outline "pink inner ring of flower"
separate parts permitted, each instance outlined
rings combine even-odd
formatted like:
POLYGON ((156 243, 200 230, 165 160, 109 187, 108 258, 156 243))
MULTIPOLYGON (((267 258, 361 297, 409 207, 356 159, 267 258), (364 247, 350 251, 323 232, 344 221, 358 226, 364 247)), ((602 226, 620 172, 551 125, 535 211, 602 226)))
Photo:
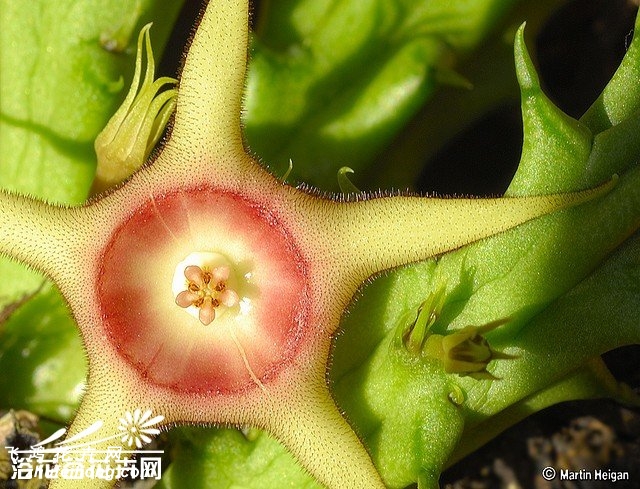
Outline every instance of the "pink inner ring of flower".
POLYGON ((96 289, 102 321, 107 335, 117 352, 148 382, 180 392, 226 394, 259 387, 258 382, 266 386, 295 356, 304 333, 309 313, 309 299, 306 263, 288 231, 273 212, 236 194, 209 187, 179 190, 151 199, 137 210, 114 232, 103 253, 96 289), (206 327, 177 306, 170 286, 176 264, 194 252, 210 251, 241 259, 236 265, 247 278, 248 309, 241 314, 239 308, 228 313, 227 320, 215 320, 206 327))

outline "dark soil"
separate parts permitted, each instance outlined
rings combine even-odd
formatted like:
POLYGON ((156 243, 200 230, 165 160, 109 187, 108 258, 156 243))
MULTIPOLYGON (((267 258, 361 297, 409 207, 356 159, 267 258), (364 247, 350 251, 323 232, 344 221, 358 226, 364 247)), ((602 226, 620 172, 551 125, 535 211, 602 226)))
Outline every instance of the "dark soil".
POLYGON ((477 452, 446 471, 441 478, 441 487, 449 489, 603 489, 611 487, 628 489, 640 487, 640 413, 603 400, 565 403, 540 412, 508 430, 477 452), (559 474, 561 470, 594 474, 594 470, 627 472, 629 479, 615 482, 598 480, 546 480, 541 476, 544 467, 553 467, 559 474))

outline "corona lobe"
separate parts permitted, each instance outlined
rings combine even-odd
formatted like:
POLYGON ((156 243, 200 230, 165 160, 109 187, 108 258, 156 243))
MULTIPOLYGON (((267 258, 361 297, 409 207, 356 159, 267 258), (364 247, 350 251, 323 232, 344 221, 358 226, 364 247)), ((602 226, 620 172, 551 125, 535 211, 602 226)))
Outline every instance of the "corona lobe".
POLYGON ((116 351, 148 382, 180 392, 228 394, 267 385, 294 357, 304 332, 309 312, 306 263, 293 240, 276 216, 262 206, 239 195, 211 187, 193 187, 150 198, 116 228, 103 250, 96 288, 104 331, 116 351), (193 291, 192 305, 182 303, 187 295, 184 291, 193 291))

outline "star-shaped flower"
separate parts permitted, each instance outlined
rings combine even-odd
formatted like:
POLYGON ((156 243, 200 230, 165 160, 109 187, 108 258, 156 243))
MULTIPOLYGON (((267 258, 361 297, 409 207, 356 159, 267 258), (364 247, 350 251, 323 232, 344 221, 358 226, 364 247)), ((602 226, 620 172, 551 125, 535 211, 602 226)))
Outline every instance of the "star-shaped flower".
MULTIPOLYGON (((564 195, 501 199, 429 199, 409 196, 359 197, 352 201, 327 199, 283 184, 263 169, 243 148, 240 118, 247 49, 247 0, 230 0, 209 5, 190 46, 179 84, 175 119, 169 139, 150 165, 137 172, 122 186, 78 208, 56 207, 21 196, 0 192, 0 251, 45 272, 57 283, 78 322, 89 361, 87 390, 68 435, 79 433, 97 419, 105 420, 104 433, 120 435, 119 414, 143 406, 164 416, 164 427, 182 423, 248 425, 264 428, 282 442, 317 480, 331 488, 385 487, 360 440, 335 405, 325 381, 331 342, 342 314, 358 287, 373 274, 451 250, 557 209, 592 198, 604 189, 564 195)), ((144 439, 145 417, 133 415, 129 423, 140 435, 129 432, 120 438, 124 445, 144 439)), ((67 487, 75 482, 57 479, 50 487, 67 487)))

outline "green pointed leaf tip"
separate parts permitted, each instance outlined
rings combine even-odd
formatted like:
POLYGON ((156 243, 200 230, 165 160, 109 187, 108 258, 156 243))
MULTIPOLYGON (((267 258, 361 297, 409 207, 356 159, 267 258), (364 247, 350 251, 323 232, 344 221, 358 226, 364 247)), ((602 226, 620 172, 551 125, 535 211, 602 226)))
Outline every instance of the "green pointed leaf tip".
POLYGON ((628 48, 623 60, 616 72, 599 97, 587 111, 581 119, 594 133, 599 133, 628 119, 636 113, 640 107, 640 91, 633 89, 640 78, 640 16, 636 16, 635 26, 632 41, 628 48))
POLYGON ((592 134, 586 126, 566 115, 551 102, 541 90, 539 78, 527 50, 524 39, 524 24, 517 30, 514 47, 516 70, 521 91, 524 138, 521 158, 518 170, 507 191, 507 195, 525 195, 533 192, 548 193, 568 191, 598 183, 585 181, 584 170, 591 150, 592 134))
POLYGON ((351 193, 353 194, 357 194, 361 193, 359 189, 352 183, 347 174, 351 173, 352 175, 354 172, 352 168, 346 167, 341 167, 338 171, 337 175, 337 179, 340 189, 343 194, 347 194, 351 193))

